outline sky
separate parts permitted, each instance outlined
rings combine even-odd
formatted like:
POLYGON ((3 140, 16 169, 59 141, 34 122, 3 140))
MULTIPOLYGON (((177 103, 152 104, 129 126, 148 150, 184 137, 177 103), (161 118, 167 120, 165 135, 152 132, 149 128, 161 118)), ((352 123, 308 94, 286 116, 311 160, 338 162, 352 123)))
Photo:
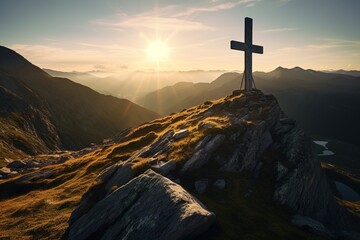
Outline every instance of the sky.
POLYGON ((65 71, 119 72, 124 71, 174 71, 209 70, 244 71, 244 52, 230 50, 229 44, 230 40, 244 41, 244 17, 253 17, 254 34, 253 39, 254 44, 264 46, 264 55, 253 54, 253 71, 270 71, 279 66, 291 68, 297 66, 307 69, 324 70, 344 69, 349 70, 360 70, 360 0, 198 0, 103 0, 0 0, 0 44, 13 49, 39 67, 65 71))

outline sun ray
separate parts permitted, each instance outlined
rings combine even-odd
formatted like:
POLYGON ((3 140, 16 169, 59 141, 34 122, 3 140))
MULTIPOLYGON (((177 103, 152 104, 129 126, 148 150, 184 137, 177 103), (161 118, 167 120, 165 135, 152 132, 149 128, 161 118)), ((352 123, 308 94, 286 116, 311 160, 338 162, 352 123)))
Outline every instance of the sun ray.
POLYGON ((165 42, 158 39, 157 40, 149 42, 148 45, 147 52, 149 59, 155 62, 159 62, 166 61, 168 58, 169 49, 166 43, 165 42))

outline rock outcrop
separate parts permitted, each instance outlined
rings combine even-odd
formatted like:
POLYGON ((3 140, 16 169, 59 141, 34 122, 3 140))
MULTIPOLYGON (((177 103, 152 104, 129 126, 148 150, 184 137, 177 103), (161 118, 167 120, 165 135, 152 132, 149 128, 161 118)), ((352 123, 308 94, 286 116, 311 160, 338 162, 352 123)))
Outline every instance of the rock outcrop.
MULTIPOLYGON (((270 189, 272 201, 285 207, 289 215, 298 214, 315 228, 313 232, 329 236, 340 236, 350 240, 359 225, 358 218, 347 211, 334 197, 325 175, 321 169, 319 160, 313 153, 312 142, 296 124, 283 113, 276 99, 271 95, 266 95, 256 90, 249 93, 229 96, 223 99, 212 101, 147 124, 146 129, 151 131, 152 127, 164 126, 153 142, 138 150, 128 159, 115 164, 101 173, 96 182, 83 197, 78 207, 73 213, 69 221, 69 238, 74 239, 87 239, 91 236, 99 236, 105 239, 114 239, 118 236, 133 236, 146 238, 166 236, 173 240, 193 232, 185 229, 183 235, 169 235, 173 230, 173 218, 168 226, 157 220, 149 220, 152 215, 160 216, 165 209, 178 215, 179 208, 167 203, 181 201, 186 207, 189 202, 195 202, 188 192, 206 197, 209 192, 219 194, 223 191, 230 192, 234 187, 233 180, 229 176, 249 176, 250 182, 256 182, 266 172, 272 172, 273 178, 264 180, 271 183, 270 189), (183 186, 187 191, 171 181, 151 172, 137 176, 150 168, 183 186), (175 194, 167 195, 172 187, 182 189, 175 194), (123 212, 127 205, 131 210, 135 204, 140 209, 123 212), (152 203, 156 203, 158 213, 153 213, 152 203), (152 187, 151 193, 144 190, 149 183, 152 187), (175 197, 165 203, 163 199, 175 197), (91 226, 100 222, 101 227, 91 226), (183 194, 186 201, 173 199, 181 199, 183 194), (143 232, 139 230, 141 226, 145 226, 143 232), (83 235, 86 231, 90 231, 90 235, 83 235)), ((203 213, 198 216, 205 221, 203 226, 208 227, 215 216, 204 210, 200 210, 202 205, 198 202, 193 214, 203 213)), ((250 199, 260 190, 254 189, 251 183, 240 195, 241 199, 250 199)), ((306 225, 303 220, 298 225, 306 225)), ((129 132, 127 139, 132 138, 129 132)), ((236 201, 230 198, 225 201, 236 201)), ((230 202, 221 202, 226 205, 230 202)), ((200 227, 200 231, 206 228, 200 227)))
POLYGON ((208 228, 215 222, 215 214, 209 211, 197 200, 187 192, 179 185, 160 175, 150 170, 147 171, 111 193, 105 198, 94 205, 88 212, 77 218, 73 219, 69 231, 69 240, 98 239, 152 239, 156 240, 179 239, 186 239, 190 237, 194 237, 208 228))

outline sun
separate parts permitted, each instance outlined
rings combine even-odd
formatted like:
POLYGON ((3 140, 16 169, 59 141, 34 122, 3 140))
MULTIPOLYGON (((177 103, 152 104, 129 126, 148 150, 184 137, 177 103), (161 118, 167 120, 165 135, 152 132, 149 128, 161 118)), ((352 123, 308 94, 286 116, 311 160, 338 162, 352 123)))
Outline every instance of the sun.
POLYGON ((158 62, 165 61, 168 59, 169 49, 166 43, 160 40, 156 40, 148 43, 148 47, 146 51, 149 58, 150 59, 153 61, 158 62))

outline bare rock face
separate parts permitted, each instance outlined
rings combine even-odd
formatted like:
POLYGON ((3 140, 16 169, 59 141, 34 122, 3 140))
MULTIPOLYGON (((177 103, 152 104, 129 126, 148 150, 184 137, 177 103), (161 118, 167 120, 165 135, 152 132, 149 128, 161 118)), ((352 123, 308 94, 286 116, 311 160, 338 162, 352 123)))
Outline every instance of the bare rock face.
POLYGON ((214 213, 210 212, 197 200, 184 190, 181 186, 158 174, 149 170, 114 191, 105 198, 95 204, 89 211, 75 219, 70 226, 68 240, 97 239, 152 239, 156 240, 179 239, 186 239, 200 234, 215 222, 215 217, 214 213))
POLYGON ((201 149, 194 154, 185 164, 182 168, 181 171, 183 173, 187 172, 189 170, 193 170, 197 169, 201 167, 208 162, 209 159, 211 155, 211 153, 218 149, 218 148, 225 138, 225 136, 221 134, 214 136, 213 138, 208 140, 203 149, 201 149))
MULTIPOLYGON (((358 219, 337 202, 334 196, 318 160, 312 149, 312 142, 296 124, 283 113, 275 97, 266 95, 259 91, 253 91, 244 95, 229 96, 223 99, 201 105, 185 111, 174 118, 181 119, 185 128, 179 128, 178 120, 173 121, 154 142, 134 152, 129 159, 113 165, 99 174, 95 184, 84 194, 79 205, 72 214, 69 223, 69 239, 181 239, 201 232, 214 221, 214 214, 209 212, 187 192, 178 185, 163 176, 175 179, 191 192, 207 198, 212 189, 231 191, 232 185, 227 176, 247 174, 255 181, 260 178, 264 169, 273 173, 274 179, 270 179, 273 202, 286 207, 291 213, 304 217, 297 226, 311 227, 316 234, 352 239, 353 232, 360 228, 358 219), (134 162, 145 161, 142 170, 133 171, 134 162), (172 151, 191 142, 180 154, 174 155, 172 151), (137 177, 149 167, 158 173, 148 171, 137 177), (193 142, 193 136, 197 136, 197 140, 193 142), (205 175, 207 171, 212 173, 205 175)), ((240 196, 251 198, 257 190, 250 188, 240 196)))
POLYGON ((274 133, 275 138, 280 140, 279 149, 285 157, 282 162, 289 167, 287 168, 280 163, 277 164, 277 180, 274 193, 274 200, 279 203, 288 207, 297 213, 314 219, 320 222, 332 230, 344 228, 351 228, 351 219, 348 215, 347 211, 339 205, 334 197, 325 174, 321 169, 319 161, 312 150, 311 140, 307 138, 303 131, 295 126, 290 129, 287 123, 283 125, 284 130, 280 130, 280 134, 274 133))

